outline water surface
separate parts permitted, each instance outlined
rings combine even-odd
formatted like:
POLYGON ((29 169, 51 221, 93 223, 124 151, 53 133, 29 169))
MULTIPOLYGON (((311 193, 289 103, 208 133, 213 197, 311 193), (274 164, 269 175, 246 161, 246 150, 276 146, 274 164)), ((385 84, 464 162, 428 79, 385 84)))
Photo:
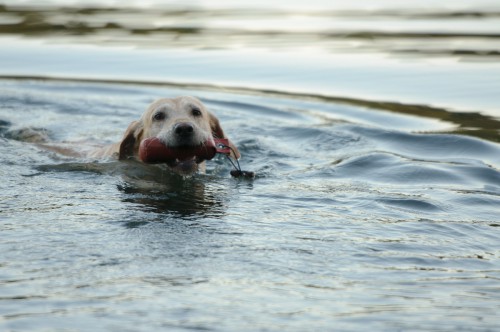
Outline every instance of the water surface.
MULTIPOLYGON (((2 324, 6 330, 71 329, 90 330, 100 325, 103 329, 272 330, 332 329, 355 330, 368 324, 379 330, 496 329, 498 308, 500 172, 499 145, 466 136, 435 134, 416 134, 409 130, 387 129, 379 117, 370 122, 362 108, 331 103, 157 87, 50 81, 3 81, 1 100, 3 127, 1 150, 2 270, 2 324), (100 162, 60 156, 35 145, 11 139, 17 128, 35 124, 54 140, 78 146, 95 141, 111 142, 119 139, 124 129, 154 97, 197 93, 218 116, 244 156, 241 165, 259 174, 254 181, 231 179, 228 164, 222 158, 209 163, 207 174, 184 179, 160 170, 123 162, 100 162)), ((437 124, 433 121, 387 113, 378 116, 431 129, 437 124)))
POLYGON ((481 113, 499 118, 500 63, 499 46, 500 6, 496 0, 464 1, 422 1, 416 2, 386 1, 310 1, 306 4, 300 1, 237 1, 188 1, 164 3, 160 1, 129 1, 125 5, 110 1, 45 1, 34 5, 29 1, 7 1, 0 11, 0 41, 4 46, 0 57, 1 75, 44 76, 53 77, 132 80, 198 84, 264 89, 383 102, 397 102, 437 107, 455 111, 481 113))
POLYGON ((500 304, 500 187, 498 22, 500 9, 495 1, 421 1, 417 3, 394 1, 359 2, 291 1, 239 3, 194 1, 169 3, 133 1, 125 8, 113 1, 83 2, 57 0, 34 4, 28 1, 3 1, 0 18, 0 118, 0 329, 8 331, 150 331, 154 330, 275 331, 357 331, 369 328, 375 331, 492 331, 497 329, 500 304), (126 128, 155 98, 195 94, 220 118, 223 127, 242 152, 241 166, 258 174, 254 181, 230 178, 231 165, 221 157, 209 162, 207 173, 185 178, 135 162, 104 161, 57 154, 42 145, 49 143, 80 150, 118 141, 126 128))

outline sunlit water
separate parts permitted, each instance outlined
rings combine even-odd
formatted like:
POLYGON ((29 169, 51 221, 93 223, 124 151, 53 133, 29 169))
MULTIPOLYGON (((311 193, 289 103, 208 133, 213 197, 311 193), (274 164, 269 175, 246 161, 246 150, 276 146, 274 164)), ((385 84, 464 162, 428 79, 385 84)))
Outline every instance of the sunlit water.
MULTIPOLYGON (((159 330, 270 331, 456 331, 497 331, 500 306, 500 168, 498 75, 500 71, 494 27, 499 17, 495 2, 481 1, 478 9, 458 0, 433 9, 429 0, 411 6, 392 1, 378 1, 367 9, 360 4, 313 1, 307 4, 280 1, 268 8, 264 2, 253 1, 254 12, 232 2, 191 2, 172 30, 142 31, 139 39, 132 29, 150 29, 156 8, 172 9, 152 0, 135 11, 119 10, 110 16, 95 8, 81 22, 96 24, 119 23, 122 32, 75 31, 69 36, 53 27, 36 35, 26 26, 7 31, 34 7, 12 8, 12 0, 1 14, 0 41, 8 46, 0 52, 0 262, 0 331, 155 331, 159 330), (186 179, 158 168, 134 162, 100 161, 60 155, 32 141, 40 138, 78 150, 118 141, 129 123, 138 118, 149 103, 158 97, 197 95, 220 119, 223 127, 242 152, 242 169, 257 172, 254 180, 231 178, 231 165, 221 156, 207 163, 207 172, 186 179), (353 33, 371 33, 372 42, 333 35, 341 23, 353 33), (290 14, 272 40, 268 31, 284 11, 290 14), (439 30, 440 23, 456 36, 437 40, 428 34, 439 30), (204 25, 199 32, 174 35, 183 25, 204 25), (214 41, 220 40, 220 27, 230 36, 214 51, 214 41), (342 23, 331 19, 338 8, 348 14, 342 23), (386 23, 363 26, 373 9, 377 14, 371 18, 386 23), (389 38, 381 36, 378 27, 395 34, 389 38), (313 32, 314 41, 294 31, 313 32), (153 45, 159 40, 172 40, 172 45, 153 45), (212 17, 199 8, 213 9, 212 17), (34 79, 43 76, 69 79, 34 79), (387 24, 387 16, 399 24, 387 24)), ((58 10, 38 10, 52 24, 65 23, 70 31, 76 17, 58 10)), ((60 0, 43 2, 50 5, 75 4, 60 0)))

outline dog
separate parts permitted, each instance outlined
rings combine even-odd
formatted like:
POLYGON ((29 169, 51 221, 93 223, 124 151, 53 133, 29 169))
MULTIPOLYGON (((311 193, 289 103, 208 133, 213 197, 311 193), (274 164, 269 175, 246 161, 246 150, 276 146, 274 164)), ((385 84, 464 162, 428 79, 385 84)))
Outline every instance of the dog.
MULTIPOLYGON (((196 148, 208 141, 213 142, 214 137, 228 139, 217 118, 213 113, 209 112, 205 106, 199 99, 189 96, 181 96, 174 98, 164 98, 154 101, 146 110, 140 119, 132 122, 126 130, 121 141, 112 145, 99 149, 91 154, 90 157, 97 158, 113 157, 122 160, 133 159, 142 161, 138 154, 142 142, 149 138, 157 138, 168 148, 174 148, 178 150, 196 148)), ((176 160, 166 163, 171 170, 183 176, 190 175, 199 171, 205 172, 205 162, 194 157, 184 160, 176 160)), ((236 159, 240 159, 240 153, 236 146, 229 139, 230 157, 236 159)))

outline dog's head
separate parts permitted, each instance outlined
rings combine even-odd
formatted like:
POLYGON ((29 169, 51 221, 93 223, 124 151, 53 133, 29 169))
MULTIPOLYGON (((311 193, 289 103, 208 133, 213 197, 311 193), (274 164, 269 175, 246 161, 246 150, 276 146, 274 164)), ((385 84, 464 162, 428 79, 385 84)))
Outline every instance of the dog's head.
MULTIPOLYGON (((159 99, 151 104, 139 120, 131 123, 126 131, 120 144, 119 159, 127 159, 131 157, 138 157, 139 147, 142 141, 148 138, 158 138, 167 148, 174 148, 178 150, 195 148, 201 146, 207 142, 213 142, 213 138, 227 138, 216 116, 209 112, 199 100, 193 97, 184 96, 171 99, 167 98, 159 99)), ((166 164, 175 171, 183 175, 195 173, 198 169, 198 164, 196 158, 179 161, 172 161, 166 164)), ((230 146, 232 150, 231 157, 238 159, 240 154, 236 147, 230 141, 230 146)))

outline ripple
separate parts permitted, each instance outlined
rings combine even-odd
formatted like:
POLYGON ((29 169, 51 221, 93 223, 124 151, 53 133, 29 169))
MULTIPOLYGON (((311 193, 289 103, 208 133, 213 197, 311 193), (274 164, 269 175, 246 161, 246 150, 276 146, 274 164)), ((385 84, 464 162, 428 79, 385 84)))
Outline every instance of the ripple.
POLYGON ((455 160, 456 162, 461 163, 473 158, 485 161, 496 167, 500 167, 500 148, 497 144, 493 144, 485 141, 463 136, 455 135, 436 135, 432 134, 418 135, 394 131, 388 131, 364 127, 355 127, 348 129, 365 137, 382 149, 391 151, 403 155, 407 155, 414 158, 423 160, 433 158, 438 160, 449 161, 455 160))

